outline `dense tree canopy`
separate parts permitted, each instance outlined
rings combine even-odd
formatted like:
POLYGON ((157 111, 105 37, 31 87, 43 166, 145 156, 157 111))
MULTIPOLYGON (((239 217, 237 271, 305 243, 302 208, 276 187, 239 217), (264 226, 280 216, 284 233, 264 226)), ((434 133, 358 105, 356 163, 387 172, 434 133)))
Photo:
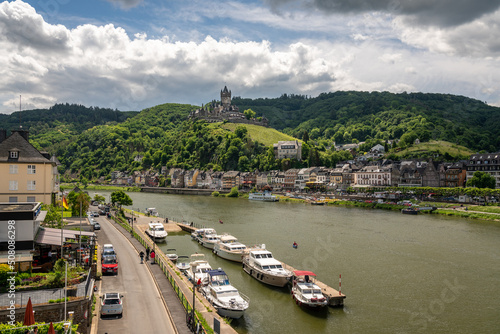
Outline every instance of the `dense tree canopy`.
POLYGON ((467 187, 486 188, 495 189, 496 181, 494 177, 488 173, 481 171, 478 171, 474 172, 473 177, 467 181, 467 187))

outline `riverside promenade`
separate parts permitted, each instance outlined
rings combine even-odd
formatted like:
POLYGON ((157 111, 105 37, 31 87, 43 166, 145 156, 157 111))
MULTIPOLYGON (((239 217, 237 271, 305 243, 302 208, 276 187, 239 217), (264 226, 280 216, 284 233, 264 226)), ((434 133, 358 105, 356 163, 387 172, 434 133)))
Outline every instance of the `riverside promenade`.
MULTIPOLYGON (((192 304, 192 284, 175 266, 165 255, 160 248, 156 248, 156 263, 152 265, 148 260, 147 266, 151 273, 156 283, 173 321, 179 333, 191 333, 186 324, 186 312, 182 303, 187 303, 192 304), (186 298, 181 302, 169 279, 175 281, 176 289, 180 289, 186 298), (169 274, 168 278, 163 270, 167 270, 169 274)), ((151 250, 153 246, 152 240, 143 232, 147 229, 150 222, 162 222, 167 232, 179 232, 183 230, 174 222, 164 223, 164 219, 159 217, 147 216, 134 212, 134 214, 129 210, 124 213, 127 218, 135 218, 133 227, 135 232, 144 240, 151 250)), ((220 334, 236 334, 237 332, 220 317, 217 312, 209 302, 196 291, 196 301, 195 308, 203 317, 211 328, 214 328, 214 323, 218 322, 220 326, 220 334)), ((131 242, 138 252, 146 248, 135 238, 131 238, 131 233, 118 224, 113 222, 113 225, 123 233, 131 242)))

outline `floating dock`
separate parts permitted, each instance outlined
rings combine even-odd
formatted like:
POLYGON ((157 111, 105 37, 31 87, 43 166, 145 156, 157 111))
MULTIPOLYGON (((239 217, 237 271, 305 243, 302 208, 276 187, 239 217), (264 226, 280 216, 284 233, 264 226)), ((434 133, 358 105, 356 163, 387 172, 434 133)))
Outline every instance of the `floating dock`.
MULTIPOLYGON (((336 307, 342 307, 344 304, 344 299, 347 297, 339 291, 333 288, 318 280, 315 280, 315 282, 329 298, 329 306, 336 307)), ((178 223, 177 224, 182 230, 186 232, 191 233, 202 227, 191 226, 190 224, 178 223)), ((297 270, 291 266, 286 264, 282 262, 283 266, 292 271, 297 270)), ((340 286, 340 280, 339 283, 340 286)))

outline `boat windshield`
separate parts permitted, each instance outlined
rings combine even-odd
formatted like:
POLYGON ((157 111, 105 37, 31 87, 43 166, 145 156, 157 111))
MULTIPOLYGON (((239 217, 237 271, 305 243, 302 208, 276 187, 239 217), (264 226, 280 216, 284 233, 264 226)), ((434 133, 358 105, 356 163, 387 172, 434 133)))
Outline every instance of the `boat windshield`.
POLYGON ((282 269, 282 266, 280 265, 265 265, 261 267, 266 270, 275 269, 282 269))

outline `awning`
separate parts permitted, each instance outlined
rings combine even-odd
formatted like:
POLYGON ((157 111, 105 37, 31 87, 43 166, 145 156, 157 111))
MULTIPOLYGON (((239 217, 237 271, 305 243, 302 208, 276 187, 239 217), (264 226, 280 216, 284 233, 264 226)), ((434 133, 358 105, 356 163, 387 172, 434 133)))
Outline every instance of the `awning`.
MULTIPOLYGON (((52 228, 48 228, 40 228, 36 238, 35 242, 39 244, 43 244, 61 246, 61 229, 52 228)), ((75 239, 79 238, 79 235, 86 236, 95 236, 95 232, 78 231, 72 230, 68 230, 62 229, 63 236, 62 237, 65 242, 67 238, 68 239, 75 239)))

